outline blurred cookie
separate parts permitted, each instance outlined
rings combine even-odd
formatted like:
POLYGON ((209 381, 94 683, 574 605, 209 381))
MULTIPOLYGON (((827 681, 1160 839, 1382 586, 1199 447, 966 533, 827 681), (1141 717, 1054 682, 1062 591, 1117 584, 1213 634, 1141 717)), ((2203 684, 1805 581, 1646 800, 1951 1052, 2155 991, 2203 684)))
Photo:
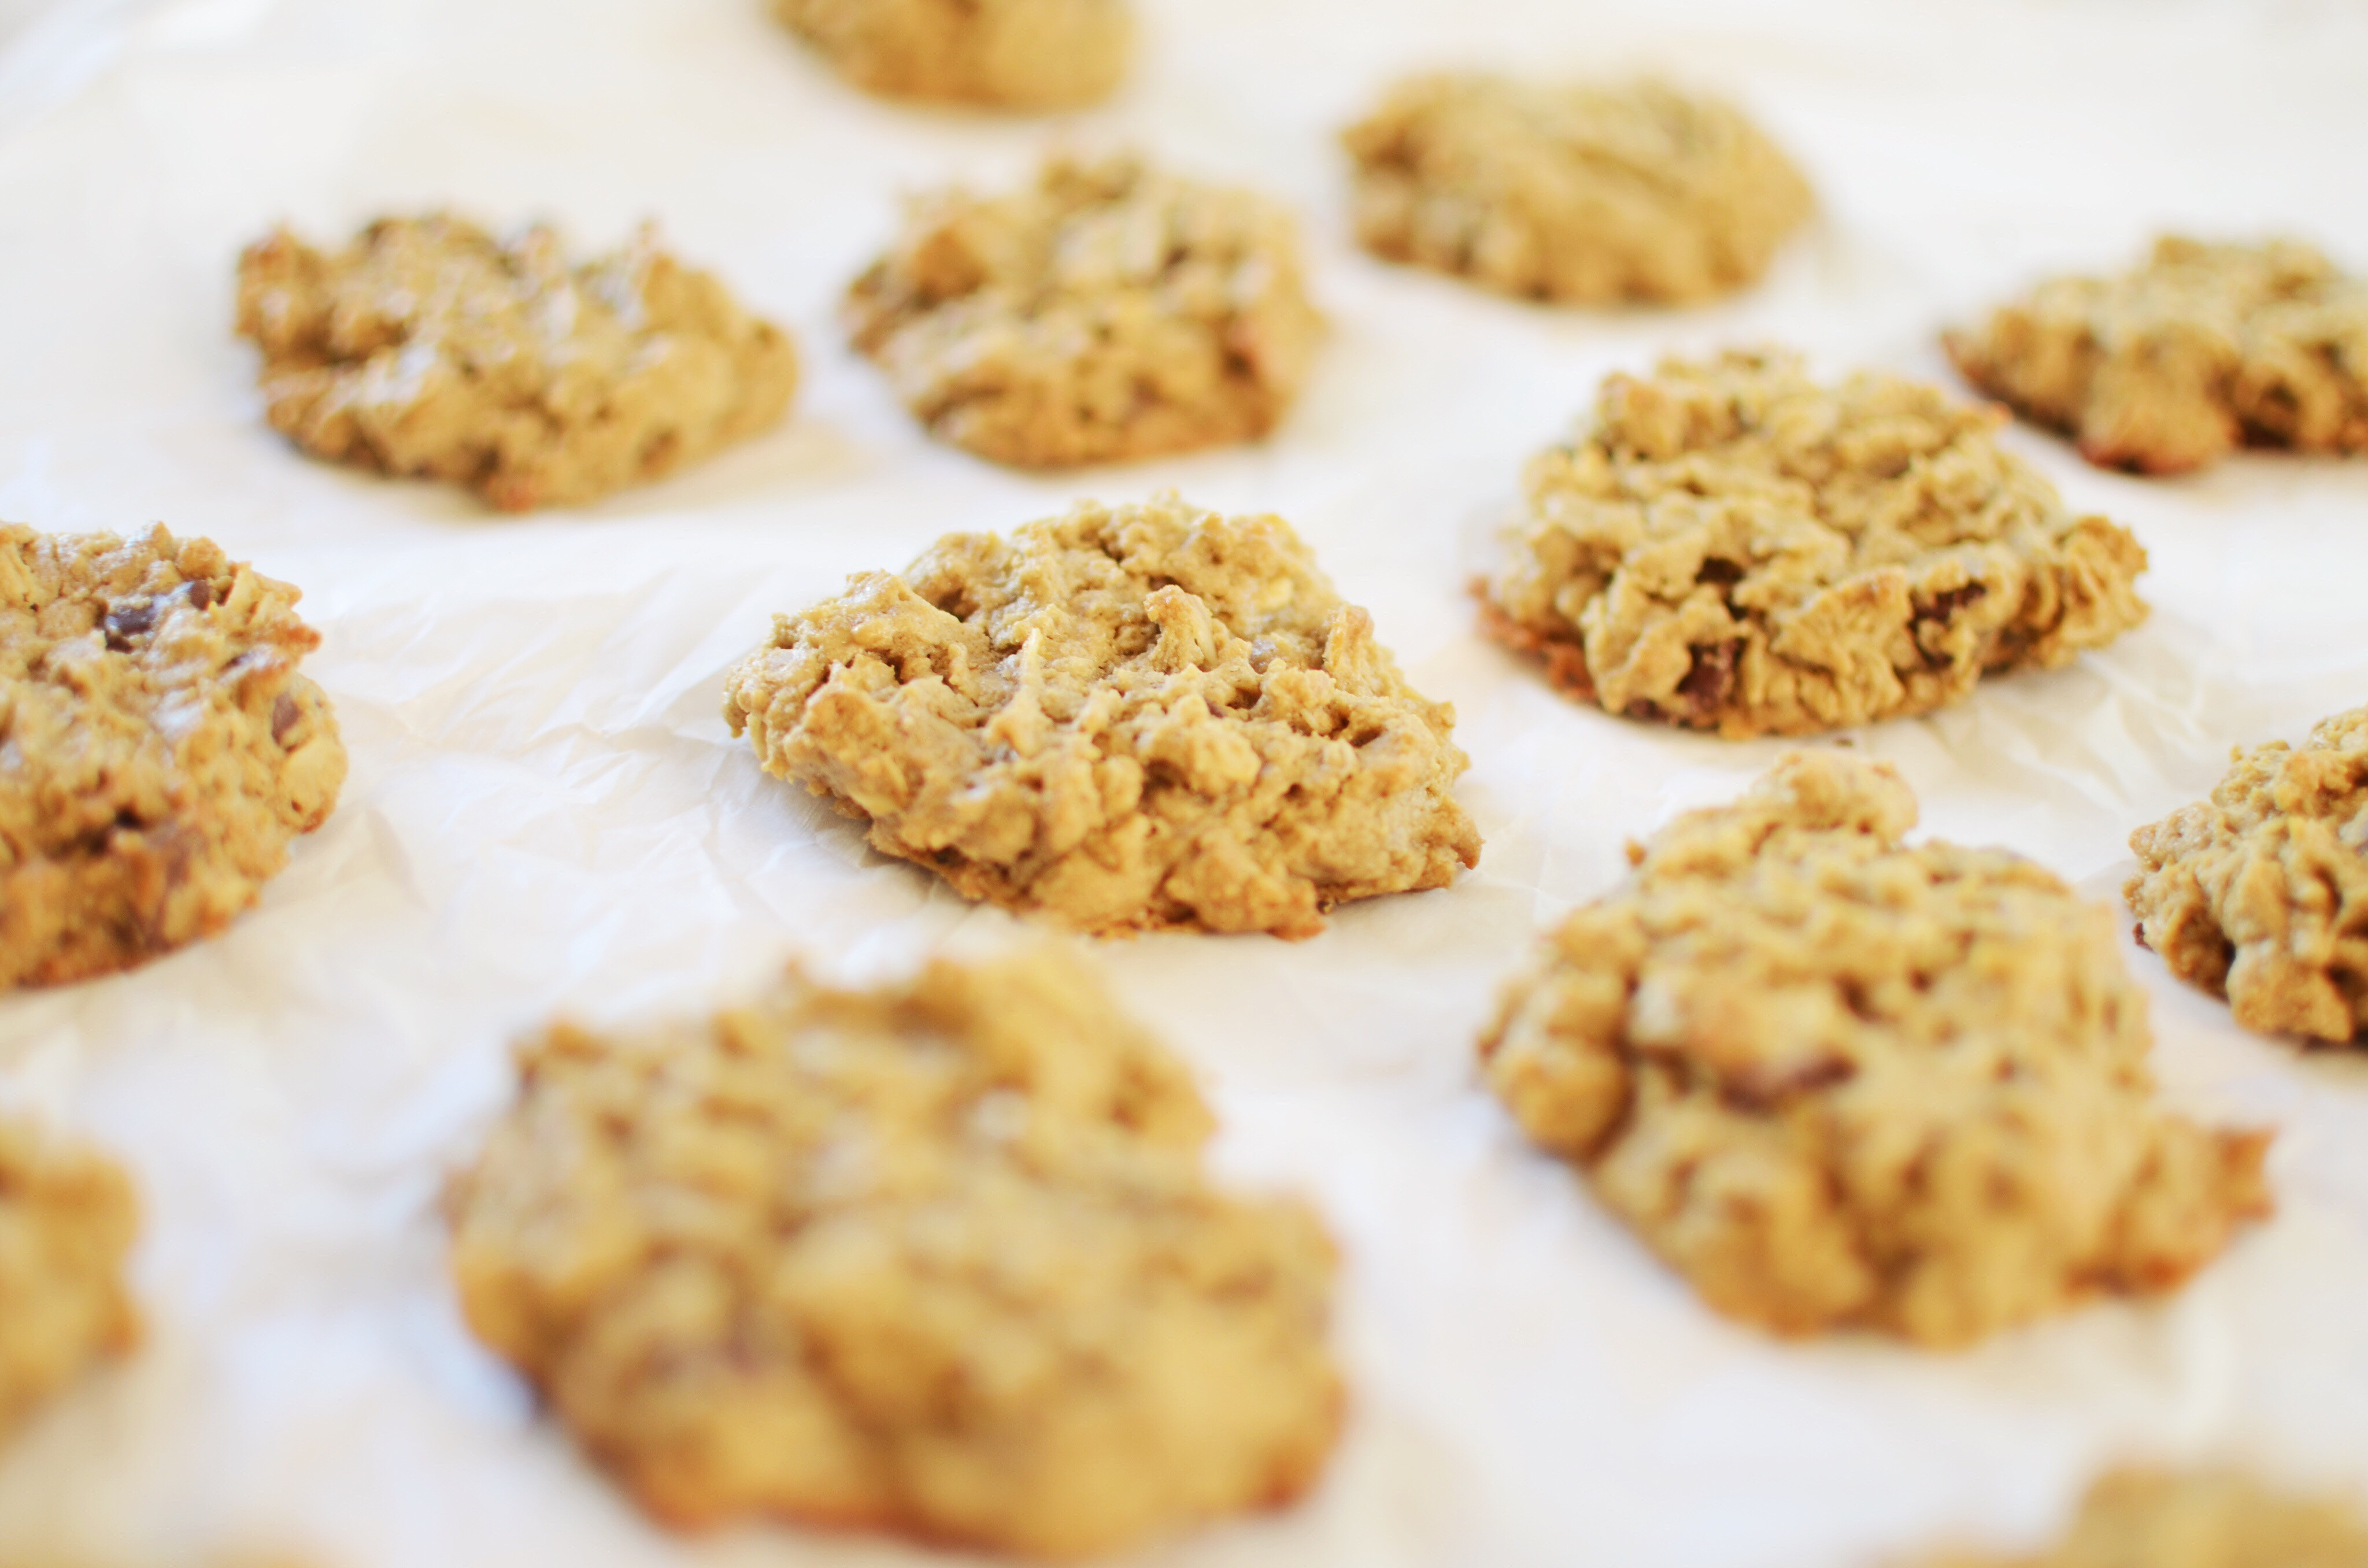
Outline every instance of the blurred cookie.
POLYGON ((1395 85, 1372 114, 1342 133, 1356 164, 1355 220, 1360 241, 1377 256, 1463 277, 1504 293, 1565 303, 1692 302, 1756 282, 1782 242, 1809 216, 1815 203, 1807 183, 1782 153, 1734 106, 1652 81, 1547 84, 1476 74, 1421 74, 1395 85))
POLYGON ((2228 998, 2237 1022, 2251 1029, 2302 1035, 2337 1043, 2368 1042, 2368 706, 2321 722, 2299 750, 2276 741, 2234 756, 2230 769, 2210 796, 2133 834, 2130 843, 2142 867, 2124 890, 2143 939, 2181 980, 2228 998))
POLYGON ((346 754, 325 697, 296 666, 320 640, 293 612, 299 591, 233 562, 209 540, 177 540, 161 526, 129 541, 109 534, 51 536, 0 523, 0 987, 63 983, 127 968, 223 928, 286 863, 290 840, 320 825, 334 806, 347 769, 346 754))
POLYGON ((2112 278, 2065 277, 2043 282, 2029 297, 1998 309, 1978 330, 1944 334, 1945 346, 1966 380, 2027 418, 2076 437, 2081 454, 2095 464, 2167 474, 2206 465, 2241 444, 2332 453, 2368 451, 2368 281, 2343 276, 2322 254, 2302 244, 2215 244, 2165 236, 2140 268, 2112 278))
POLYGON ((753 1514, 1061 1559, 1119 1551, 1212 1517, 1287 1502, 1314 1482, 1336 1439, 1343 1390, 1325 1341, 1335 1254, 1314 1215, 1299 1203, 1230 1199, 1209 1187, 1200 1165, 1212 1121, 1180 1063, 1117 1011, 1088 971, 1055 954, 987 965, 933 964, 911 983, 852 993, 791 976, 766 995, 706 1020, 613 1036, 557 1028, 521 1049, 522 1096, 450 1199, 461 1300, 475 1331, 530 1377, 590 1454, 662 1519, 692 1526, 753 1514))
POLYGON ((2154 1107, 2145 995, 2124 972, 2112 920, 2043 869, 2001 851, 1900 843, 1917 815, 1914 798, 1891 768, 1825 751, 1788 756, 1735 805, 1687 813, 1639 849, 1625 886, 1568 917, 1508 994, 1479 1047, 1487 1080, 1533 1141, 1582 1166, 1597 1195, 1721 1312, 1789 1335, 1861 1326, 1934 1346, 1960 1346, 2102 1293, 2146 1293, 2173 1287, 2221 1252, 2237 1223, 2271 1209, 2261 1169, 2267 1133, 2211 1131, 2154 1107))
POLYGON ((260 382, 272 425, 313 455, 396 475, 423 475, 469 485, 504 511, 581 503, 663 475, 780 422, 797 383, 795 351, 783 331, 747 313, 712 275, 683 267, 660 249, 647 226, 620 253, 571 265, 551 229, 535 225, 505 241, 449 214, 374 222, 344 251, 318 252, 282 230, 246 250, 239 264, 238 329, 263 351, 260 382))
POLYGON ((948 100, 1027 110, 1077 107, 1099 101, 1112 93, 1125 72, 1134 28, 1123 0, 773 0, 774 15, 823 55, 844 79, 869 91, 893 97, 948 100))
POLYGON ((860 574, 841 597, 776 622, 771 642, 738 665, 727 680, 726 718, 775 776, 802 783, 870 823, 872 846, 935 870, 962 894, 1099 933, 1170 928, 1310 937, 1334 904, 1378 894, 1444 886, 1478 858, 1479 835, 1450 791, 1469 761, 1452 742, 1452 710, 1409 687, 1361 608, 1344 603, 1289 526, 1277 517, 1227 517, 1190 506, 1169 494, 1138 506, 1086 503, 1012 536, 948 535, 901 574, 860 574))
POLYGON ((1608 711, 1745 736, 1810 733, 1928 711, 1964 699, 1982 676, 2023 667, 2054 668, 2140 624, 2148 611, 2133 588, 2146 555, 2128 531, 2100 517, 2074 517, 2042 474, 1996 444, 1996 412, 1957 403, 1931 387, 1866 373, 1830 388, 1809 380, 1794 355, 1770 352, 1664 363, 1652 377, 1610 376, 1577 439, 1541 454, 1526 472, 1527 513, 1497 574, 1483 585, 1484 629, 1499 642, 1542 658, 1557 687, 1608 711))
POLYGON ((0 1443, 4 1443, 39 1407, 102 1358, 129 1350, 139 1335, 138 1317, 122 1283, 123 1265, 138 1229, 136 1205, 130 1181, 111 1162, 49 1138, 24 1122, 0 1117, 0 1443))
POLYGON ((2125 1471, 2105 1476, 2092 1487, 2061 1543, 2038 1554, 2008 1558, 1952 1554, 1930 1561, 1930 1568, 2368 1568, 2368 1533, 2354 1505, 2333 1498, 2299 1497, 2275 1492, 2243 1475, 2219 1472, 2179 1473, 2125 1471))
POLYGON ((915 202, 893 247, 851 286, 846 310, 855 346, 882 368, 905 404, 938 437, 1001 463, 1036 468, 1123 460, 1261 437, 1278 422, 1300 389, 1323 326, 1303 287, 1295 221, 1258 196, 1156 174, 1132 157, 1087 163, 1054 158, 1028 190, 992 199, 945 190, 915 202))

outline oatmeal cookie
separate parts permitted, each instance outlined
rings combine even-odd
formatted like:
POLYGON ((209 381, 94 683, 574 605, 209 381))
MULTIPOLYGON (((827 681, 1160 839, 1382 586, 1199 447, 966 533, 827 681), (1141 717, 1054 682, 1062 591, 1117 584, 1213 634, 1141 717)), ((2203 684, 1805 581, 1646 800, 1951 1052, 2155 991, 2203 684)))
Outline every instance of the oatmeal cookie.
POLYGON ((1287 524, 1276 517, 1221 517, 1167 496, 1116 508, 1092 503, 1001 537, 948 535, 901 574, 859 574, 841 597, 776 622, 771 642, 739 664, 727 680, 726 716, 735 733, 745 730, 765 768, 870 820, 872 846, 935 870, 962 894, 1099 933, 1167 928, 1314 936, 1332 904, 1377 894, 1441 887, 1476 861, 1481 840, 1450 791, 1469 760, 1451 741, 1453 710, 1410 688, 1362 609, 1343 602, 1287 524))
POLYGON ((1465 277, 1502 293, 1568 303, 1700 301, 1757 281, 1781 244, 1809 216, 1815 202, 1805 180, 1779 149, 1733 106, 1652 81, 1548 85, 1474 74, 1431 74, 1399 82, 1370 116, 1342 133, 1356 165, 1355 221, 1360 242, 1379 256, 1465 277))
POLYGON ((2233 755, 2232 767, 2210 796, 2133 834, 2130 842, 2142 868, 2123 890, 2144 940, 2181 980, 2228 998, 2237 1023, 2257 1031, 2291 1033, 2338 1043, 2368 1041, 2368 706, 2321 722, 2299 750, 2276 742, 2233 755))
POLYGON ((998 462, 1034 469, 1126 460, 1262 437, 1296 396, 1324 325, 1304 290, 1295 222, 1288 213, 1255 195, 1159 175, 1132 157, 1087 163, 1054 158, 1028 190, 994 199, 945 190, 915 202, 895 244, 850 287, 846 312, 855 346, 882 367, 905 403, 938 437, 998 462))
POLYGON ((1117 1011, 1088 970, 1054 952, 988 964, 933 964, 912 983, 863 993, 828 989, 794 973, 766 996, 707 1020, 607 1038, 560 1026, 521 1050, 522 1098, 452 1194, 455 1267, 468 1320, 483 1338, 529 1374, 589 1451, 659 1517, 694 1526, 753 1513, 1063 1559, 1119 1551, 1208 1517, 1286 1502, 1313 1483, 1336 1439, 1343 1390, 1325 1341, 1335 1255, 1315 1217, 1299 1203, 1232 1199, 1209 1187, 1200 1165, 1212 1120, 1179 1062, 1117 1011))
POLYGON ((344 251, 324 255, 281 230, 247 249, 239 264, 237 326, 263 353, 260 381, 271 425, 313 454, 394 475, 424 475, 469 485, 503 511, 578 503, 659 477, 780 421, 798 379, 794 349, 783 331, 747 313, 712 275, 683 267, 661 250, 649 226, 617 255, 571 267, 552 230, 536 225, 506 241, 449 214, 374 222, 344 251))
POLYGON ((1109 97, 1125 73, 1133 38, 1133 18, 1122 0, 772 0, 777 17, 822 54, 844 79, 868 91, 891 97, 946 100, 1025 110, 1064 108, 1090 104, 1109 97))
POLYGON ((2297 1497, 2271 1490, 2245 1475, 2226 1472, 2169 1473, 2134 1470, 2109 1474, 2093 1486, 2062 1543, 2044 1553, 2006 1559, 1954 1554, 1933 1560, 1930 1568, 2368 1568, 2368 1530, 2352 1503, 2336 1498, 2297 1497))
POLYGON ((1944 334, 1945 347, 1967 381, 2029 419, 2076 437, 2080 454, 2095 464, 2159 474, 2203 467, 2241 444, 2332 453, 2368 451, 2368 280, 2343 276, 2322 254, 2302 244, 2212 244, 2176 236, 2158 239, 2146 266, 2115 278, 2066 277, 2044 281, 2027 298, 1997 310, 1979 330, 1944 334))
POLYGON ((290 840, 325 820, 346 776, 346 754, 325 696, 296 666, 320 640, 293 612, 299 591, 233 562, 209 540, 177 540, 161 526, 131 541, 108 534, 50 536, 0 523, 0 986, 58 983, 124 969, 224 928, 286 862, 290 840))
POLYGON ((40 1405, 102 1358, 128 1350, 138 1338, 138 1318, 122 1284, 122 1267, 137 1229, 136 1205, 130 1181, 114 1165, 92 1153, 63 1144, 19 1121, 0 1118, 0 1441, 5 1441, 40 1405))
POLYGON ((2003 851, 1899 842, 1916 818, 1914 798, 1889 767, 1825 752, 1788 756, 1735 805, 1688 813, 1631 855, 1636 869, 1623 888, 1570 916, 1508 993, 1479 1047, 1487 1080, 1533 1141, 1582 1166, 1596 1193, 1720 1312, 1792 1335, 1856 1325, 1934 1346, 1960 1346, 2102 1292, 2150 1292, 2173 1287, 2220 1252, 2238 1221, 2269 1212, 2264 1133, 2209 1131, 2153 1107, 2145 994, 2124 972, 2112 920, 2043 869, 2003 851))
POLYGON ((1809 381, 1794 355, 1730 353, 1710 363, 1665 362, 1652 378, 1608 377, 1589 426, 1529 465, 1527 513, 1499 573, 1481 588, 1484 630, 1510 647, 1542 657, 1557 687, 1608 711, 1714 731, 1728 738, 1813 733, 1925 712, 1964 699, 1983 675, 2028 666, 2052 669, 2140 624, 2148 611, 2133 588, 2146 555, 2128 531, 2100 517, 2073 517, 2041 473, 1995 443, 1996 411, 1957 404, 1931 387, 1865 373, 1829 389, 1809 381))

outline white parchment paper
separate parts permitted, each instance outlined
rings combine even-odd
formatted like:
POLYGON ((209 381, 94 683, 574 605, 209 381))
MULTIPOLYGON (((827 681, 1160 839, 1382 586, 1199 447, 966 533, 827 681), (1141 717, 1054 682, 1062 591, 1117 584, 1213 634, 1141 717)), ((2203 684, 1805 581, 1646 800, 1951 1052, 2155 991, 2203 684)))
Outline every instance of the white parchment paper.
MULTIPOLYGON (((722 671, 789 610, 953 528, 1008 528, 1084 494, 1123 500, 1171 483, 1205 505, 1285 514, 1427 691, 1456 702, 1486 858, 1453 890, 1352 907, 1311 943, 1163 937, 1097 949, 1128 1003, 1192 1060, 1225 1118, 1224 1170, 1314 1198, 1347 1253, 1337 1333, 1358 1391, 1349 1436, 1323 1488, 1292 1513, 1214 1528, 1151 1559, 1180 1568, 1523 1564, 1786 1568, 1871 1562, 1948 1533, 2027 1541, 2050 1528, 2097 1468, 2124 1457, 2240 1459, 2297 1483, 2368 1483, 2368 1064, 2249 1038, 2132 948, 2155 1003, 2165 1094, 2202 1116, 2276 1122, 2280 1215, 2169 1301, 2095 1309, 1950 1357, 1858 1338, 1789 1346, 1713 1319, 1474 1087, 1469 1042, 1536 927, 1615 880, 1624 838, 1739 789, 1779 753, 1618 722, 1571 706, 1474 634, 1461 585, 1527 453, 1562 431, 1604 371, 1731 342, 1793 341, 1830 372, 1865 364, 1946 379, 1933 333, 2054 267, 2123 265, 2158 228, 2301 233, 2368 267, 2368 16, 2356 4, 1956 0, 1611 6, 1571 0, 1150 0, 1142 69, 1116 104, 1060 125, 884 106, 841 89, 745 0, 51 0, 0 51, 0 515, 58 531, 169 522, 302 586, 354 766, 339 811, 230 934, 126 977, 0 1000, 0 1103, 32 1107, 120 1153, 143 1187, 145 1348, 66 1398, 0 1457, 0 1563, 192 1564, 290 1550, 334 1568, 915 1563, 942 1557, 763 1528, 681 1541, 642 1521, 462 1329, 444 1272, 436 1191, 508 1093, 507 1040, 560 1006, 594 1018, 704 1005, 797 951, 860 974, 1009 933, 761 773, 718 717, 722 671), (789 426, 674 481, 586 509, 504 520, 452 490, 367 478, 303 460, 262 425, 249 354, 229 333, 235 252, 279 219, 336 238, 380 212, 450 202, 500 223, 541 214, 604 246, 644 216, 798 335, 808 374, 789 426), (1141 145, 1186 170, 1261 185, 1302 208, 1331 337, 1301 408, 1267 446, 1041 481, 928 444, 834 327, 837 292, 887 235, 900 189, 1015 179, 1060 137, 1141 145), (1531 310, 1366 259, 1346 241, 1344 169, 1329 136, 1397 70, 1453 61, 1572 73, 1647 67, 1739 94, 1811 170, 1825 212, 1752 294, 1687 313, 1531 310)), ((1933 833, 2015 846, 2113 898, 2130 829, 2208 789, 2228 752, 2368 699, 2368 464, 2244 456, 2195 479, 2149 483, 2089 472, 2052 438, 2008 439, 2149 548, 2149 624, 2066 672, 1995 681, 1958 710, 1855 737, 1906 770, 1933 833)))

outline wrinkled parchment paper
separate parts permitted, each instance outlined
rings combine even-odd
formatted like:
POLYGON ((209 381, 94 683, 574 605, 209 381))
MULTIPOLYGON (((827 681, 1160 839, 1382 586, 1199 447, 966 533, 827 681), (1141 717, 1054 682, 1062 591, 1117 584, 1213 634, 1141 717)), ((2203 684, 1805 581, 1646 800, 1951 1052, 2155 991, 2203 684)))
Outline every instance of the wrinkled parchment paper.
MULTIPOLYGON (((1864 364, 1947 379, 1933 334, 2053 267, 2123 265, 2158 228, 2301 233, 2368 267, 2368 16, 2355 5, 1995 0, 1625 6, 1546 0, 1148 0, 1143 66, 1115 105, 1059 125, 884 106, 843 89, 742 0, 53 0, 0 55, 0 515, 58 531, 169 522, 302 586, 354 766, 339 811, 231 933, 128 977, 0 1000, 0 1103, 31 1108, 116 1150, 139 1176, 148 1220, 134 1267, 151 1333, 138 1357, 83 1385, 0 1457, 0 1562, 184 1565, 285 1551, 331 1568, 916 1563, 945 1558, 765 1528, 677 1541, 639 1518, 462 1329, 444 1272, 436 1193, 507 1095, 507 1040, 559 1007, 597 1019, 705 1005, 798 951, 859 976, 1016 930, 863 848, 857 829, 765 778, 718 717, 721 674, 785 611, 957 528, 1008 528, 1084 494, 1123 500, 1171 483, 1204 505, 1285 514, 1428 693, 1454 700, 1486 858, 1453 890, 1354 906, 1314 942, 1161 937, 1096 950, 1123 997, 1193 1062, 1224 1116, 1224 1170, 1320 1203, 1347 1254, 1337 1337, 1357 1387, 1352 1425, 1323 1488, 1289 1514, 1213 1528, 1150 1559, 1185 1568, 1520 1564, 1796 1568, 1877 1562, 1946 1534, 2028 1541, 2050 1529, 2097 1468, 2125 1457, 2242 1460, 2294 1483, 2368 1483, 2368 1063, 2251 1038, 2132 948, 2155 1005, 2165 1095, 2204 1117, 2277 1123, 2278 1217, 2168 1301, 2100 1307, 1950 1357, 1858 1338, 1788 1346, 1712 1318, 1474 1086, 1469 1042, 1536 927, 1615 881, 1623 838, 1737 790, 1781 751, 1625 723, 1570 706, 1474 634, 1463 589, 1531 449, 1558 435, 1607 370, 1733 342, 1791 340, 1829 372, 1864 364), (809 373, 788 426, 677 479, 584 510, 499 519, 457 491, 352 474, 300 458, 262 425, 248 351, 229 334, 233 256, 276 220, 336 238, 380 212, 450 202, 498 222, 551 215, 582 245, 613 244, 643 216, 797 334, 809 373), (1268 446, 1036 481, 928 444, 834 327, 836 293, 885 238, 899 192, 950 178, 1011 181, 1055 138, 1142 145, 1185 169, 1265 186, 1303 209, 1331 336, 1300 410, 1268 446), (1690 312, 1532 310, 1365 259, 1346 242, 1345 170, 1329 135, 1397 70, 1456 61, 1568 72, 1647 67, 1739 94, 1812 172, 1825 211, 1755 293, 1690 312)), ((1855 737, 1907 774, 1935 834, 2015 846, 2112 899, 2133 828, 2208 789, 2229 750, 2368 699, 2368 464, 2248 456, 2177 483, 2097 474, 2047 437, 2010 435, 2075 500, 2132 526, 2152 553, 2147 626, 2066 672, 1996 681, 1958 710, 1855 737)))

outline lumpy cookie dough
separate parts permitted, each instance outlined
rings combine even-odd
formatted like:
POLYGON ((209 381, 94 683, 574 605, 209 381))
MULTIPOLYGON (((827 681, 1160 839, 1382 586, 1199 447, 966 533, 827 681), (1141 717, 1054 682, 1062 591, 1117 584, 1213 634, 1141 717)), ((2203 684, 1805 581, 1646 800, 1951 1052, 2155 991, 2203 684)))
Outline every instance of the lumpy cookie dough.
POLYGON ((122 1268, 137 1227, 136 1204, 129 1179, 111 1163, 39 1131, 24 1121, 0 1116, 0 1443, 4 1443, 38 1408, 102 1358, 128 1350, 138 1338, 138 1317, 122 1283, 122 1268))
POLYGON ((452 1195, 455 1269, 469 1323, 527 1373, 592 1455, 661 1518, 693 1526, 753 1513, 1061 1559, 1119 1551, 1204 1518, 1286 1502, 1313 1483, 1335 1441, 1344 1393, 1325 1342, 1335 1255, 1315 1215, 1295 1201, 1245 1201, 1213 1192, 1200 1168, 1212 1120, 1179 1062, 1121 1014, 1076 960, 1045 951, 974 967, 936 962, 909 983, 854 993, 792 975, 768 994, 707 1020, 611 1036, 561 1026, 521 1050, 521 1098, 452 1195))
POLYGON ((844 79, 869 91, 892 97, 945 100, 1024 110, 1064 108, 1095 103, 1112 93, 1126 71, 1133 33, 1133 17, 1122 0, 773 0, 774 15, 823 55, 844 79))
POLYGON ((286 863, 290 840, 320 825, 334 806, 347 769, 346 754, 325 696, 296 666, 320 639, 294 612, 299 591, 232 562, 210 540, 177 540, 161 525, 137 540, 105 534, 51 536, 0 523, 0 987, 62 983, 125 969, 223 928, 286 863))
POLYGON ((2220 1252, 2238 1221, 2268 1212, 2264 1133, 2209 1131, 2153 1106, 2146 997, 2123 969, 2113 921, 2044 869, 2003 851, 1900 842, 1917 816, 1914 797, 1890 767, 1824 752, 1788 756, 1735 805, 1687 813, 1641 848, 1625 886, 1568 917, 1508 994, 1479 1047, 1486 1079, 1532 1141, 1581 1166, 1597 1195, 1721 1312, 1788 1335, 1862 1326, 1934 1347, 1964 1345, 2100 1293, 2145 1293, 2174 1287, 2220 1252))
POLYGON ((1359 240, 1377 256, 1467 278, 1502 293, 1566 303, 1692 302, 1756 282, 1782 242, 1809 216, 1815 203, 1807 183, 1782 153, 1734 106, 1652 81, 1549 84, 1469 74, 1429 74, 1398 83, 1372 114, 1342 133, 1357 166, 1354 213, 1359 240))
POLYGON ((1926 1568, 2368 1568, 2368 1533, 2355 1504, 2333 1497, 2297 1496, 2276 1491, 2235 1471, 2177 1473, 2132 1469, 2108 1475, 2092 1487, 2061 1543, 2035 1555, 2004 1558, 1957 1553, 1930 1560, 1926 1568))
POLYGON ((465 484, 505 511, 581 503, 663 475, 780 422, 798 380, 794 347, 782 330, 746 312, 713 276, 677 264, 646 226, 618 254, 572 265, 552 229, 537 225, 504 240, 450 214, 379 220, 342 252, 319 252, 283 230, 248 248, 239 262, 237 328, 262 350, 261 383, 271 425, 313 455, 394 475, 422 475, 465 484))
POLYGON ((2031 420, 2074 437, 2083 456, 2098 465, 2166 474, 2204 466, 2243 444, 2335 454, 2368 450, 2368 281, 2342 275, 2318 252, 2302 244, 2214 244, 2175 236, 2159 239, 2144 267, 2114 278, 2065 277, 2043 282, 2029 297, 1998 309, 1978 330, 1946 334, 1945 346, 1966 380, 2031 420))
POLYGON ((1221 517, 1166 495, 1142 506, 1082 505, 1012 536, 948 535, 902 574, 859 574, 839 597, 776 621, 770 642, 742 662, 727 679, 726 720, 746 733, 765 768, 870 821, 872 846, 936 871, 962 894, 1099 933, 1170 928, 1312 936, 1331 905, 1377 894, 1441 887, 1478 859, 1479 835, 1450 791, 1469 760, 1452 742, 1452 710, 1410 688, 1361 608, 1344 603, 1286 523, 1275 517, 1221 517))
POLYGON ((1304 288, 1296 225, 1289 212, 1250 193, 1174 178, 1123 155, 1092 162, 1053 158, 1029 189, 991 199, 950 189, 916 200, 893 247, 850 286, 846 312, 855 346, 884 369, 901 401, 938 437, 1000 463, 1037 469, 1128 460, 1262 437, 1277 424, 1299 390, 1324 327, 1304 288))
POLYGON ((2231 768, 2210 796, 2135 833, 2130 841, 2141 869, 2124 888, 2143 939, 2181 980, 2228 998, 2237 1023, 2254 1030, 2296 1034, 2336 1043, 2368 1042, 2368 706, 2325 720, 2299 749, 2276 742, 2234 755, 2231 768))
POLYGON ((2148 611, 2133 588, 2146 555, 2128 531, 2101 517, 2072 516, 2044 476, 1996 444, 1997 412, 1956 403, 1933 387, 1863 373, 1830 388, 1809 380, 1795 356, 1772 352, 1663 363, 1652 377, 1614 374, 1603 382, 1591 423, 1529 465, 1526 514, 1496 575, 1482 585, 1484 631, 1542 661, 1560 689, 1611 711, 1742 737, 1809 733, 1929 711, 1964 698, 1984 675, 2024 667, 2054 668, 2140 624, 2148 611))

